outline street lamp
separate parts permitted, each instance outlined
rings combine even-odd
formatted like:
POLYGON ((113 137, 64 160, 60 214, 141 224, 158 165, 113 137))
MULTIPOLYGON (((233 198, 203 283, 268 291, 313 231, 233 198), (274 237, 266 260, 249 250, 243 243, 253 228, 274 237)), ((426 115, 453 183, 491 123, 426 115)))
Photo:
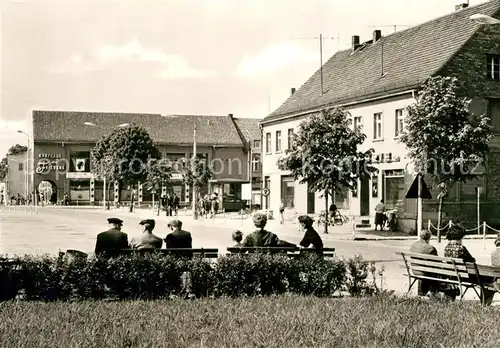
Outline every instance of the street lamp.
MULTIPOLYGON (((107 194, 106 176, 104 176, 103 179, 103 203, 105 209, 106 207, 106 192, 107 194)), ((107 129, 104 127, 102 127, 94 123, 90 122, 84 122, 83 124, 87 126, 96 127, 102 129, 107 129)), ((110 129, 117 127, 121 127, 120 128, 126 127, 130 125, 129 123, 123 123, 114 127, 110 127, 110 129)))
POLYGON ((23 134, 27 136, 27 142, 26 161, 26 165, 24 169, 25 173, 25 185, 26 197, 25 195, 26 201, 28 201, 29 189, 29 181, 28 177, 29 167, 29 157, 30 141, 30 137, 26 132, 19 130, 17 130, 17 133, 23 134))

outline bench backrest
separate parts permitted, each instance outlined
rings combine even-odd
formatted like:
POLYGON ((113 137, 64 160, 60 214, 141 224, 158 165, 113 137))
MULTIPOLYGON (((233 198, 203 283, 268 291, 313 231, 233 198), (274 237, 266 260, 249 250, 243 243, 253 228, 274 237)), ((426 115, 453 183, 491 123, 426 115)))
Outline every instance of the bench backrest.
POLYGON ((462 259, 453 258, 414 253, 408 253, 402 252, 398 253, 403 257, 407 270, 410 275, 416 275, 414 276, 424 275, 430 277, 444 277, 448 279, 455 279, 459 282, 469 282, 469 274, 466 265, 462 259))
POLYGON ((216 258, 219 256, 219 252, 217 248, 182 248, 172 248, 168 249, 124 249, 118 250, 113 253, 123 255, 127 254, 138 253, 145 253, 143 254, 152 253, 158 253, 168 255, 191 256, 201 256, 205 258, 216 258))

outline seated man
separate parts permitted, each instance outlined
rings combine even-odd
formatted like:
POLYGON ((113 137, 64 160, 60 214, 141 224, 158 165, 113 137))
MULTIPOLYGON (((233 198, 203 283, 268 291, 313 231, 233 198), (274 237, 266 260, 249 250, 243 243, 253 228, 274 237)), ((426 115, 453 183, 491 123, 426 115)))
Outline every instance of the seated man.
POLYGON ((163 241, 161 238, 152 233, 152 232, 155 227, 155 219, 144 219, 139 224, 143 226, 143 232, 141 236, 137 238, 133 238, 130 243, 130 247, 133 249, 139 249, 137 250, 146 249, 159 249, 162 247, 163 241))
POLYGON ((243 247, 277 247, 279 243, 279 239, 277 235, 266 230, 264 228, 267 222, 267 216, 262 213, 255 213, 253 217, 253 222, 255 227, 257 227, 257 230, 250 234, 246 236, 243 242, 243 247))
POLYGON ((123 221, 118 218, 109 218, 108 222, 110 226, 110 229, 99 234, 98 234, 96 242, 95 250, 95 254, 98 255, 106 254, 106 255, 110 256, 118 250, 123 249, 128 249, 128 237, 126 233, 121 232, 123 221))
MULTIPOLYGON (((165 239, 166 249, 192 249, 192 237, 190 233, 182 229, 182 222, 179 220, 172 220, 168 225, 172 232, 167 235, 165 239)), ((178 253, 178 254, 183 256, 190 257, 192 256, 192 252, 178 253)))
MULTIPOLYGON (((429 243, 432 235, 429 230, 422 230, 419 240, 410 246, 410 253, 416 253, 430 255, 438 255, 436 248, 429 243)), ((436 293, 439 285, 435 281, 429 280, 418 280, 418 296, 425 296, 430 290, 432 293, 436 293)), ((415 271, 416 274, 419 271, 415 271)))

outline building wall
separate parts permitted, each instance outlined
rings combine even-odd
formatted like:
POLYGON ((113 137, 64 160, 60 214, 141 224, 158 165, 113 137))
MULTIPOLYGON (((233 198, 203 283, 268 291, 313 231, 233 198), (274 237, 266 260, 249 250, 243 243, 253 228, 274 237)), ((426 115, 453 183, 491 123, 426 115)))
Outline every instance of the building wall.
MULTIPOLYGON (((353 117, 362 117, 363 132, 368 136, 360 149, 365 150, 373 148, 376 154, 391 154, 392 161, 374 165, 381 171, 377 177, 378 195, 372 195, 372 180, 370 180, 368 187, 370 191, 369 198, 369 211, 371 216, 375 206, 383 197, 383 180, 382 171, 389 170, 405 170, 408 160, 405 156, 406 152, 405 146, 400 143, 395 133, 395 112, 399 109, 403 109, 413 102, 412 94, 390 98, 379 101, 349 106, 345 108, 353 117), (382 113, 382 137, 374 140, 374 123, 373 119, 375 113, 382 113)), ((282 185, 280 177, 290 175, 289 171, 282 171, 277 168, 277 160, 283 155, 288 146, 288 129, 293 128, 296 132, 306 115, 302 117, 263 125, 263 178, 270 177, 269 209, 278 210, 281 201, 282 185), (282 137, 282 152, 276 152, 276 131, 281 131, 282 137), (271 151, 266 152, 266 133, 271 133, 271 151)), ((308 209, 307 188, 305 184, 300 184, 297 180, 294 184, 295 194, 293 208, 300 213, 307 213, 308 209)), ((348 194, 348 205, 339 207, 348 215, 360 215, 361 209, 360 202, 361 186, 358 182, 358 197, 353 197, 352 192, 348 194)), ((314 212, 318 213, 326 209, 324 198, 320 197, 322 193, 316 191, 314 199, 314 212)))
POLYGON ((26 157, 26 153, 16 155, 9 155, 7 158, 8 169, 6 181, 7 183, 7 192, 10 197, 15 196, 19 194, 23 197, 26 197, 26 175, 29 176, 29 172, 26 157))

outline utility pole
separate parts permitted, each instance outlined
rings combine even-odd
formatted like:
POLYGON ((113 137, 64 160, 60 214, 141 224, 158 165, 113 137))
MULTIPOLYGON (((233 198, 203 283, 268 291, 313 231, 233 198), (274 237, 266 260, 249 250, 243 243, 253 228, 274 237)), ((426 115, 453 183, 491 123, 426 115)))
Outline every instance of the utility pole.
MULTIPOLYGON (((197 220, 197 213, 196 209, 197 201, 196 197, 197 195, 195 182, 193 179, 192 195, 193 199, 192 200, 193 218, 197 220)), ((194 124, 193 135, 193 161, 191 165, 191 169, 193 172, 193 167, 195 163, 197 155, 196 152, 196 124, 194 124)))

